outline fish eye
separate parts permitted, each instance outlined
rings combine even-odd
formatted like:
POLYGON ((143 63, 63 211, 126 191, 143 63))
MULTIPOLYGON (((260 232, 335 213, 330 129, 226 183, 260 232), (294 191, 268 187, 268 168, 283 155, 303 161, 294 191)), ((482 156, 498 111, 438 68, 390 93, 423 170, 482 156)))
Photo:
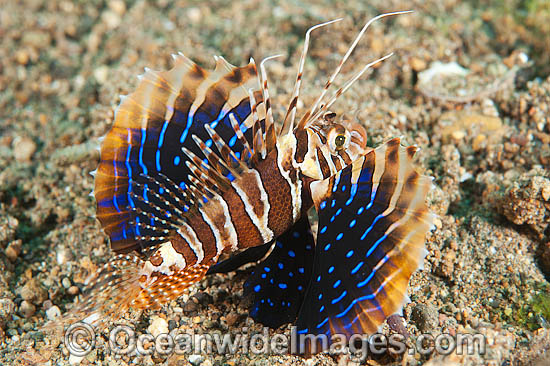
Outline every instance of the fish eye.
POLYGON ((348 147, 350 140, 350 132, 343 126, 339 124, 334 124, 330 129, 326 136, 327 138, 329 147, 332 154, 337 155, 339 151, 346 149, 348 147))
POLYGON ((346 136, 343 134, 339 134, 335 137, 334 142, 334 144, 337 150, 339 150, 343 149, 346 141, 346 136))

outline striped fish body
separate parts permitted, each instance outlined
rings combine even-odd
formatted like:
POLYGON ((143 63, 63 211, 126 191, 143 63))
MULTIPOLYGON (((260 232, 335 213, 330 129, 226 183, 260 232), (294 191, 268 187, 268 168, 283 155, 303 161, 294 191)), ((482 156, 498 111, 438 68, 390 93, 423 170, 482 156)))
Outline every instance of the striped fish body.
MULTIPOLYGON (((301 182, 298 178, 298 170, 284 161, 280 161, 277 148, 255 167, 241 173, 222 194, 211 199, 198 209, 199 215, 190 216, 187 223, 178 228, 177 235, 172 236, 170 241, 162 244, 163 248, 170 246, 174 251, 182 256, 180 269, 197 264, 213 265, 221 254, 269 243, 289 229, 299 217, 301 206, 301 182)), ((154 269, 163 266, 163 252, 159 251, 148 260, 154 269)))
MULTIPOLYGON (((234 67, 218 56, 214 71, 204 70, 182 55, 174 55, 175 65, 171 70, 161 72, 146 70, 136 90, 123 99, 115 114, 115 120, 101 147, 101 161, 94 180, 97 215, 116 255, 91 277, 82 303, 63 319, 82 319, 94 325, 103 326, 130 308, 155 309, 180 296, 188 287, 208 274, 228 272, 246 263, 256 262, 254 270, 244 285, 244 293, 253 298, 250 314, 255 320, 274 328, 294 321, 300 333, 319 335, 374 333, 387 316, 400 312, 406 298, 407 282, 425 257, 424 237, 433 220, 424 200, 432 181, 415 171, 412 161, 416 149, 401 147, 399 139, 393 139, 375 149, 366 146, 367 138, 364 127, 338 117, 328 109, 368 68, 383 58, 367 65, 326 101, 326 92, 372 20, 364 27, 325 86, 317 100, 295 125, 295 117, 303 68, 310 32, 322 24, 308 30, 292 99, 281 128, 276 128, 271 110, 264 61, 259 74, 253 60, 245 67, 234 67), (318 216, 317 234, 312 232, 307 213, 313 206, 318 216), (229 259, 219 262, 221 253, 230 254, 229 259)), ((313 353, 317 344, 311 343, 302 352, 313 353)))

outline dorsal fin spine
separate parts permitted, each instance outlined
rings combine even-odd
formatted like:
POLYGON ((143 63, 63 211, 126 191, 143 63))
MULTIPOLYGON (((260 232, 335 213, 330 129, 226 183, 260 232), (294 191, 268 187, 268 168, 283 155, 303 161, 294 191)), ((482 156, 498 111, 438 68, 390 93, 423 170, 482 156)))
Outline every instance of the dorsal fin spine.
MULTIPOLYGON (((315 102, 309 110, 309 115, 312 117, 316 116, 316 114, 321 107, 323 99, 327 92, 330 87, 341 70, 343 66, 350 56, 356 47, 362 37, 371 24, 381 18, 394 15, 411 13, 411 11, 400 11, 394 12, 381 14, 369 20, 363 27, 350 46, 337 67, 333 73, 327 81, 321 93, 315 102)), ((307 122, 314 121, 316 118, 308 118, 307 122)), ((324 103, 326 107, 328 103, 324 103)))
POLYGON ((244 149, 241 155, 241 161, 245 162, 248 157, 245 155, 252 156, 254 152, 253 151, 249 144, 247 139, 245 138, 237 121, 233 113, 229 113, 229 119, 235 133, 239 142, 243 145, 245 150, 246 150, 247 154, 246 155, 244 149))
MULTIPOLYGON (((260 78, 262 86, 262 90, 264 103, 266 110, 266 116, 264 124, 264 128, 262 128, 262 148, 261 153, 262 159, 265 159, 266 155, 271 150, 267 150, 267 142, 269 141, 273 142, 275 138, 274 119, 270 101, 268 84, 265 63, 270 60, 281 56, 283 55, 276 55, 265 58, 260 65, 261 72, 260 73, 260 78), (270 134, 268 137, 268 133, 270 134)), ((270 143, 270 147, 273 148, 274 144, 270 143)))
POLYGON ((280 131, 279 135, 281 136, 291 132, 294 130, 294 124, 297 107, 305 62, 309 46, 310 35, 312 31, 316 29, 342 20, 342 17, 331 21, 319 24, 309 28, 306 33, 305 37, 303 50, 301 55, 295 84, 292 97, 284 119, 283 125, 280 131))
POLYGON ((222 153, 222 157, 227 165, 231 167, 236 170, 239 175, 243 170, 248 168, 235 154, 229 147, 222 138, 218 135, 214 129, 207 125, 205 125, 205 128, 208 133, 218 149, 222 153))

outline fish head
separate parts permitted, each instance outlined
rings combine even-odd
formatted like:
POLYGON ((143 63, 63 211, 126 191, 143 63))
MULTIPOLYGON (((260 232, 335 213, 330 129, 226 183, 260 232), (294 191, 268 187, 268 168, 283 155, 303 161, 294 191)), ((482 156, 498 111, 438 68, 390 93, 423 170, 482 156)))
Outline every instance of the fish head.
POLYGON ((334 112, 327 112, 320 118, 303 129, 294 131, 296 139, 296 151, 295 156, 296 164, 303 175, 314 180, 324 180, 347 166, 370 150, 367 146, 367 134, 365 128, 360 124, 345 117, 338 118, 334 112))

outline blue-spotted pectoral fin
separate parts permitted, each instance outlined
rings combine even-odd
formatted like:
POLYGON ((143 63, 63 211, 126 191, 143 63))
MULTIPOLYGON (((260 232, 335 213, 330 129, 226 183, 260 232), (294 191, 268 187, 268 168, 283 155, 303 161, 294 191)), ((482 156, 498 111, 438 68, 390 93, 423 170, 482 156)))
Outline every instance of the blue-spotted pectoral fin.
POLYGON ((311 233, 307 218, 302 218, 297 222, 285 233, 278 238, 271 252, 266 259, 258 264, 244 286, 245 296, 253 296, 253 302, 251 306, 250 314, 253 319, 269 327, 276 328, 284 324, 294 322, 302 303, 306 289, 310 280, 313 263, 314 239, 311 233))
MULTIPOLYGON (((205 70, 182 55, 176 55, 174 68, 161 72, 149 70, 142 76, 136 90, 124 98, 115 112, 115 118, 113 126, 104 139, 101 149, 101 158, 95 181, 95 195, 97 203, 97 216, 111 240, 112 249, 120 254, 150 247, 159 241, 149 239, 163 236, 157 228, 162 225, 153 218, 165 219, 166 213, 161 213, 152 206, 166 208, 161 199, 155 198, 155 194, 165 197, 168 185, 174 194, 183 194, 191 184, 189 177, 191 171, 188 165, 190 159, 181 148, 185 148, 196 156, 199 161, 206 161, 205 148, 197 145, 196 141, 201 140, 217 154, 227 155, 228 151, 220 152, 214 138, 222 139, 239 160, 242 156, 244 139, 251 141, 253 119, 251 115, 250 94, 256 95, 256 103, 262 103, 262 93, 259 87, 257 71, 253 62, 243 67, 235 67, 218 57, 215 70, 205 70), (145 220, 137 216, 141 212, 146 212, 149 217, 145 220), (235 126, 239 129, 246 132, 239 138, 235 130, 235 126), (164 182, 166 187, 162 187, 154 182, 164 182)), ((232 179, 231 173, 218 166, 212 166, 228 179, 232 179)), ((260 108, 258 118, 265 118, 265 108, 260 108)), ((178 201, 179 208, 183 211, 183 203, 178 201)), ((178 200, 172 196, 168 200, 178 200)))
MULTIPOLYGON (((425 202, 432 183, 430 178, 417 174, 411 162, 416 149, 412 147, 401 147, 399 139, 393 139, 359 159, 329 179, 312 184, 311 188, 319 217, 317 241, 312 279, 297 320, 298 333, 325 334, 330 338, 336 334, 342 334, 349 338, 353 334, 373 334, 387 317, 400 311, 406 298, 406 291, 411 274, 418 268, 426 253, 424 242, 425 236, 431 225, 432 217, 425 202)), ((309 346, 305 351, 310 352, 309 346)))

